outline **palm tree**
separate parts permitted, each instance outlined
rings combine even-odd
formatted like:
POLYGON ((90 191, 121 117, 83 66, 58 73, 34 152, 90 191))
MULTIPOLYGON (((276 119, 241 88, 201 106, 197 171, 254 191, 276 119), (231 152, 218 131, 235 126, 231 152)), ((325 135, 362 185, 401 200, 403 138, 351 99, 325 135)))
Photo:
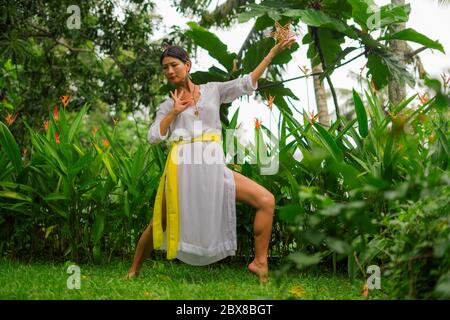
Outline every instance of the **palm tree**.
MULTIPOLYGON (((406 95, 406 88, 404 83, 402 83, 400 79, 393 79, 389 84, 389 89, 388 87, 389 94, 389 98, 390 102, 394 105, 398 104, 406 95)), ((394 55, 398 60, 400 64, 406 64, 407 45, 406 41, 400 40, 394 40, 390 42, 390 46, 394 55)), ((398 32, 406 28, 406 23, 398 23, 393 26, 393 32, 398 32)), ((391 0, 392 5, 399 6, 405 6, 405 0, 391 0)))
MULTIPOLYGON (((320 80, 320 76, 313 76, 314 89, 316 100, 317 109, 319 117, 319 122, 326 126, 330 126, 330 118, 327 103, 327 93, 325 89, 324 83, 320 80)), ((312 73, 319 73, 323 71, 321 64, 314 66, 312 60, 311 61, 312 69, 312 73)))
MULTIPOLYGON (((424 48, 413 50, 405 41, 397 40, 390 41, 390 45, 394 54, 398 59, 400 63, 405 64, 413 63, 418 71, 420 79, 426 75, 426 72, 421 61, 420 57, 418 55, 424 48)), ((399 80, 395 79, 390 82, 388 88, 389 96, 389 100, 393 105, 397 104, 405 97, 406 93, 406 89, 404 84, 399 80)), ((400 23, 395 25, 394 26, 394 33, 405 29, 406 25, 405 23, 400 23)), ((392 5, 405 5, 405 0, 391 0, 392 5)), ((449 3, 448 0, 437 0, 439 5, 446 5, 449 3)))

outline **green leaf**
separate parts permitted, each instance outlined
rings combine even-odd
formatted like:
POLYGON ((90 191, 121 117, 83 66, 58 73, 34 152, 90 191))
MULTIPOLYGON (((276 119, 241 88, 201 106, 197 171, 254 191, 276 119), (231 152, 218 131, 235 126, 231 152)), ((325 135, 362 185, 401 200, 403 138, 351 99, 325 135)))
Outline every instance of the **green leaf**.
POLYGON ((375 3, 373 0, 346 0, 352 7, 352 17, 355 22, 359 24, 364 30, 368 30, 368 26, 367 24, 371 19, 374 15, 374 13, 378 11, 379 7, 375 3))
POLYGON ((335 252, 339 254, 349 254, 351 251, 351 246, 346 242, 342 240, 331 237, 328 237, 326 241, 329 248, 335 252))
POLYGON ((262 60, 269 52, 273 45, 273 40, 269 38, 265 38, 261 40, 254 43, 245 51, 245 55, 242 61, 242 67, 247 71, 255 69, 262 60))
POLYGON ((297 268, 301 269, 309 266, 318 264, 321 260, 321 254, 317 253, 313 255, 307 255, 303 253, 299 252, 295 253, 293 253, 289 255, 288 259, 293 261, 296 264, 297 268))
POLYGON ((95 218, 92 230, 92 239, 94 246, 95 246, 102 236, 103 235, 104 225, 104 218, 105 218, 103 214, 97 214, 95 218))
POLYGON ((389 5, 382 6, 380 10, 380 19, 379 23, 378 28, 382 28, 389 25, 396 23, 407 22, 409 19, 409 15, 411 11, 411 7, 410 4, 402 5, 397 5, 387 4, 389 5))
POLYGON ((361 99, 358 93, 353 89, 353 97, 355 105, 355 109, 357 117, 358 123, 358 129, 360 134, 363 138, 367 137, 368 133, 368 123, 367 114, 365 108, 361 99))
POLYGON ((36 134, 32 137, 33 145, 37 146, 38 148, 42 148, 41 152, 41 156, 43 156, 50 165, 62 175, 67 175, 67 167, 65 163, 61 157, 58 149, 56 143, 53 139, 50 143, 46 138, 36 134))
POLYGON ((380 254, 380 252, 384 251, 387 246, 388 246, 388 242, 386 238, 373 238, 367 245, 364 251, 363 249, 360 256, 360 263, 364 265, 372 263, 372 260, 380 254))
POLYGON ((112 179, 116 184, 117 182, 117 177, 113 169, 112 168, 110 159, 108 156, 108 154, 104 153, 102 149, 95 143, 94 142, 94 146, 96 149, 101 158, 101 159, 110 175, 112 179))
POLYGON ((325 235, 321 232, 319 232, 315 230, 310 229, 304 231, 302 236, 308 241, 313 244, 317 246, 319 246, 324 239, 325 239, 325 235))
POLYGON ((102 154, 102 156, 101 158, 111 177, 114 182, 117 183, 117 177, 112 168, 110 160, 107 154, 102 154))
POLYGON ((2 146, 1 150, 4 150, 8 156, 17 173, 22 172, 23 166, 21 157, 19 147, 16 142, 8 127, 2 122, 0 122, 0 145, 2 146))
POLYGON ((68 143, 71 143, 72 140, 79 127, 80 124, 83 116, 85 115, 89 108, 89 107, 86 103, 78 113, 70 128, 68 136, 68 143))
POLYGON ((259 17, 265 15, 267 12, 267 8, 256 4, 248 4, 250 5, 246 5, 246 11, 240 13, 237 18, 239 23, 244 23, 255 17, 259 17))
POLYGON ((46 227, 45 235, 45 239, 47 239, 50 234, 55 227, 57 225, 53 225, 51 226, 47 228, 46 227))
POLYGON ((209 53, 211 57, 215 58, 219 63, 225 67, 228 72, 232 72, 233 68, 233 61, 238 56, 234 53, 229 53, 226 45, 214 34, 205 29, 194 22, 188 22, 187 25, 192 29, 186 31, 185 35, 190 38, 199 46, 205 49, 209 53))
POLYGON ((343 33, 352 38, 356 39, 357 37, 356 32, 343 22, 328 15, 324 12, 319 10, 312 9, 308 9, 304 10, 289 10, 282 14, 291 17, 299 17, 301 21, 310 26, 318 27, 323 28, 329 29, 343 33))
POLYGON ((127 189, 124 193, 124 212, 126 217, 129 217, 130 216, 130 212, 128 196, 128 192, 127 189))
POLYGON ((33 188, 29 186, 22 184, 6 181, 0 181, 0 186, 5 186, 3 187, 11 188, 13 189, 18 188, 25 191, 32 192, 36 192, 36 189, 33 188))
POLYGON ((28 202, 32 202, 32 198, 29 197, 20 193, 11 191, 0 191, 0 197, 10 198, 19 200, 23 200, 28 202))
POLYGON ((304 213, 304 207, 296 204, 290 204, 280 209, 280 218, 285 221, 287 222, 294 223, 296 219, 300 214, 304 213))
POLYGON ((381 57, 375 54, 369 54, 368 59, 367 66, 369 70, 369 72, 368 72, 371 76, 372 80, 377 88, 382 88, 386 86, 390 77, 390 73, 388 68, 387 66, 383 61, 381 57))
POLYGON ((70 167, 68 174, 69 177, 73 177, 77 175, 79 171, 83 169, 87 169, 92 163, 93 158, 92 160, 91 154, 86 154, 78 159, 74 165, 70 167))
POLYGON ((58 193, 52 193, 43 198, 43 200, 47 201, 64 200, 68 200, 68 199, 65 195, 58 193))
POLYGON ((283 100, 283 104, 278 100, 286 96, 298 101, 300 99, 290 90, 292 89, 287 88, 281 83, 272 82, 265 79, 260 79, 259 84, 260 88, 259 90, 261 95, 266 98, 270 95, 275 97, 274 104, 281 108, 280 104, 284 105, 288 109, 283 109, 288 112, 292 113, 283 100))
POLYGON ((348 275, 348 276, 353 279, 355 277, 357 270, 356 260, 352 252, 348 255, 347 267, 348 275))
POLYGON ((269 27, 273 28, 274 24, 274 20, 271 18, 266 14, 263 15, 258 17, 255 23, 254 27, 256 31, 260 31, 265 29, 269 27))
MULTIPOLYGON (((345 35, 335 32, 331 30, 323 29, 319 28, 317 33, 319 38, 323 55, 327 66, 331 66, 340 62, 336 58, 338 57, 342 59, 345 57, 341 54, 342 50, 341 45, 345 43, 345 35)), ((314 59, 312 63, 317 66, 320 62, 317 50, 314 43, 311 43, 308 49, 308 57, 314 59)))
POLYGON ((230 122, 230 124, 228 128, 231 129, 236 129, 237 121, 239 113, 239 109, 238 107, 234 114, 230 122))
POLYGON ((101 264, 102 260, 101 252, 101 248, 100 245, 94 245, 92 249, 94 263, 101 264))
POLYGON ((450 272, 445 273, 447 274, 442 275, 439 279, 435 288, 435 292, 440 296, 443 298, 449 298, 450 296, 450 272))
POLYGON ((436 130, 439 137, 439 139, 443 147, 443 148, 447 154, 447 155, 450 159, 450 145, 448 140, 441 128, 437 126, 437 124, 433 122, 436 127, 436 130))
POLYGON ((332 136, 319 124, 315 122, 314 121, 314 126, 318 133, 318 137, 322 142, 324 146, 329 152, 335 160, 340 161, 344 160, 343 159, 343 155, 342 151, 338 146, 332 136))
POLYGON ((444 48, 438 41, 434 41, 422 34, 418 32, 411 28, 408 28, 395 33, 388 34, 378 39, 379 40, 403 40, 418 43, 432 49, 436 49, 440 51, 445 54, 444 48))

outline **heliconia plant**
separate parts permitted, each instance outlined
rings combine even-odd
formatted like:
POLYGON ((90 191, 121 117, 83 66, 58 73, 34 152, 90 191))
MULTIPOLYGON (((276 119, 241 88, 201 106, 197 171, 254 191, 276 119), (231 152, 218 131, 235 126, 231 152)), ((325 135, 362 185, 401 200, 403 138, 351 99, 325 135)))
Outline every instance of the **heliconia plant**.
POLYGON ((152 213, 152 201, 161 170, 161 149, 143 144, 138 147, 135 153, 131 154, 120 145, 115 143, 115 130, 111 136, 107 126, 100 122, 101 130, 93 129, 90 134, 83 130, 83 123, 89 109, 87 104, 83 105, 70 123, 67 121, 66 110, 68 98, 64 107, 54 106, 49 115, 49 119, 44 121, 42 128, 37 131, 27 126, 31 141, 29 158, 22 157, 15 139, 5 124, 0 123, 0 163, 1 167, 0 186, 0 224, 2 228, 0 249, 15 254, 27 250, 36 254, 46 248, 49 254, 59 257, 67 256, 74 260, 83 260, 87 259, 99 262, 111 257, 114 252, 119 255, 129 255, 133 250, 139 230, 150 221, 152 213))

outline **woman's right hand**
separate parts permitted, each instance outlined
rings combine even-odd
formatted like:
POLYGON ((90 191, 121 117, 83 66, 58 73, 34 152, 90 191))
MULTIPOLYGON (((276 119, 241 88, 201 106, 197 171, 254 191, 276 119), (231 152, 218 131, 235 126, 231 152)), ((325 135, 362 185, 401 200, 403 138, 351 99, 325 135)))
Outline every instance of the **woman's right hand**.
POLYGON ((194 104, 193 98, 192 97, 187 99, 182 99, 183 92, 182 88, 178 94, 177 91, 171 92, 170 93, 173 100, 174 101, 173 112, 177 115, 182 112, 189 107, 189 106, 194 104))

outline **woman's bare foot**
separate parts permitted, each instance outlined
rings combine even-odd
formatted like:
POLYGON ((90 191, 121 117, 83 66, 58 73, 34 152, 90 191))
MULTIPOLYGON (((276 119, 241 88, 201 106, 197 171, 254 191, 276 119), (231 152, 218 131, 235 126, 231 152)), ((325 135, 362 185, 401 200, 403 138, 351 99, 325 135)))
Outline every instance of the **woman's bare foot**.
POLYGON ((139 274, 140 273, 130 270, 125 278, 126 280, 134 278, 138 276, 139 274))
POLYGON ((261 263, 255 260, 253 260, 248 266, 248 270, 251 272, 255 273, 258 277, 260 281, 260 282, 264 283, 268 281, 268 266, 267 262, 265 263, 261 263))

